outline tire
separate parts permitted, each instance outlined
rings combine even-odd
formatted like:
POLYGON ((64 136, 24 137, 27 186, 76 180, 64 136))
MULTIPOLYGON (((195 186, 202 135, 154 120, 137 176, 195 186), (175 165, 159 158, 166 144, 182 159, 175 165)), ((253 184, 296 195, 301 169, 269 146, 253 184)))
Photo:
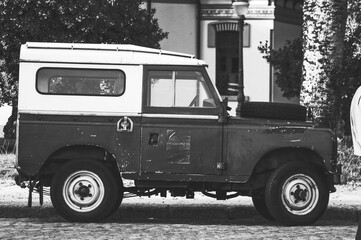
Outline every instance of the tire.
POLYGON ((260 215, 267 220, 274 221, 274 217, 273 217, 268 209, 266 204, 265 195, 264 191, 256 193, 252 197, 252 201, 255 208, 260 215))
POLYGON ((297 104, 280 103, 268 102, 246 102, 241 105, 241 109, 240 113, 241 117, 265 118, 268 119, 293 120, 298 121, 306 121, 306 112, 307 112, 305 107, 297 104))
POLYGON ((119 182, 110 169, 100 162, 87 160, 74 160, 64 165, 55 175, 52 181, 50 192, 52 204, 59 214, 64 218, 70 221, 81 222, 94 222, 99 221, 112 214, 119 205, 121 201, 121 193, 119 185, 119 182))
POLYGON ((118 179, 119 192, 118 197, 116 201, 116 203, 112 212, 110 212, 110 214, 115 213, 113 212, 117 211, 123 199, 124 195, 123 181, 122 181, 121 177, 117 174, 119 176, 115 177, 118 179))
POLYGON ((329 199, 329 191, 325 179, 321 173, 312 166, 303 162, 289 162, 275 170, 268 179, 265 191, 265 198, 267 206, 272 216, 278 221, 285 225, 308 225, 317 221, 324 213, 327 207, 329 199))

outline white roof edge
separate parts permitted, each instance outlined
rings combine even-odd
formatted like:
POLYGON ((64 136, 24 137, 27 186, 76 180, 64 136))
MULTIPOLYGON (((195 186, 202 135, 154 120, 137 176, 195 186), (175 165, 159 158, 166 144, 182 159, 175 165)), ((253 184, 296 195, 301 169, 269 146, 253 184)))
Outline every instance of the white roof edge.
POLYGON ((177 52, 163 50, 145 47, 129 44, 104 44, 82 43, 70 43, 48 42, 28 42, 23 45, 27 48, 53 49, 57 49, 80 50, 89 50, 112 51, 121 51, 138 52, 158 54, 163 55, 167 55, 183 57, 188 58, 195 59, 194 55, 177 52))
POLYGON ((131 116, 135 117, 137 116, 141 116, 141 112, 121 112, 117 111, 115 112, 87 111, 77 111, 55 110, 34 110, 26 108, 21 108, 21 106, 18 110, 19 113, 24 114, 38 114, 57 115, 76 115, 83 116, 81 115, 88 116, 131 116))

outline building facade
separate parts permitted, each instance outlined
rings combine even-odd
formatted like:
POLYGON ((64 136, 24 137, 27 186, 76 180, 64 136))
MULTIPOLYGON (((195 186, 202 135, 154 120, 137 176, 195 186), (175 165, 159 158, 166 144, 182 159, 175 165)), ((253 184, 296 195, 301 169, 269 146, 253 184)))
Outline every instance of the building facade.
MULTIPOLYGON (((157 10, 155 17, 159 20, 160 27, 170 35, 160 43, 162 49, 193 54, 198 58, 205 60, 209 64, 208 73, 215 83, 221 95, 229 98, 233 111, 236 107, 238 60, 239 62, 238 51, 239 34, 238 30, 239 18, 232 6, 233 0, 146 0, 146 6, 157 10)), ((282 97, 281 90, 274 84, 273 70, 262 56, 258 49, 260 42, 269 44, 274 50, 283 46, 287 40, 292 40, 302 35, 302 0, 249 0, 249 8, 245 17, 243 37, 244 92, 248 101, 298 102, 298 98, 289 100, 282 97)))

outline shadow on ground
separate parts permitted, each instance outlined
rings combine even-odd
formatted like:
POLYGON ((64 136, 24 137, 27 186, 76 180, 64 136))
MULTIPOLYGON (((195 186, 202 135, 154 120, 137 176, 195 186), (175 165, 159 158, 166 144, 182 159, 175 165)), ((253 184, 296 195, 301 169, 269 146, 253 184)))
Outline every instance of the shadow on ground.
MULTIPOLYGON (((207 224, 211 223, 218 224, 262 225, 279 225, 277 222, 267 221, 260 216, 252 206, 238 206, 216 205, 192 205, 140 204, 124 204, 111 216, 102 222, 111 223, 147 223, 151 222, 168 223, 207 224)), ((0 206, 0 218, 34 218, 41 222, 66 222, 55 210, 50 204, 42 207, 37 206, 30 208, 26 206, 0 206)), ((314 225, 333 225, 333 222, 337 222, 337 225, 348 225, 357 223, 361 213, 355 209, 345 209, 334 207, 328 209, 322 218, 314 225)))

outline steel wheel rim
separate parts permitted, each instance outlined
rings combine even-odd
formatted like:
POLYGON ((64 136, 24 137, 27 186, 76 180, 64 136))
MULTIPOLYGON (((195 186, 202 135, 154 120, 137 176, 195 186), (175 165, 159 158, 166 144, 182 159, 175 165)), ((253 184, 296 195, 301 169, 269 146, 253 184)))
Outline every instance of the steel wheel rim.
POLYGON ((63 194, 65 202, 72 210, 79 212, 89 212, 95 209, 100 205, 104 198, 105 192, 103 183, 99 176, 92 172, 88 171, 79 171, 70 175, 65 181, 63 189, 63 194))
POLYGON ((314 180, 310 177, 306 175, 302 174, 297 174, 288 178, 284 183, 282 187, 282 202, 286 209, 291 213, 297 215, 305 215, 313 211, 318 203, 319 197, 319 190, 314 180))

